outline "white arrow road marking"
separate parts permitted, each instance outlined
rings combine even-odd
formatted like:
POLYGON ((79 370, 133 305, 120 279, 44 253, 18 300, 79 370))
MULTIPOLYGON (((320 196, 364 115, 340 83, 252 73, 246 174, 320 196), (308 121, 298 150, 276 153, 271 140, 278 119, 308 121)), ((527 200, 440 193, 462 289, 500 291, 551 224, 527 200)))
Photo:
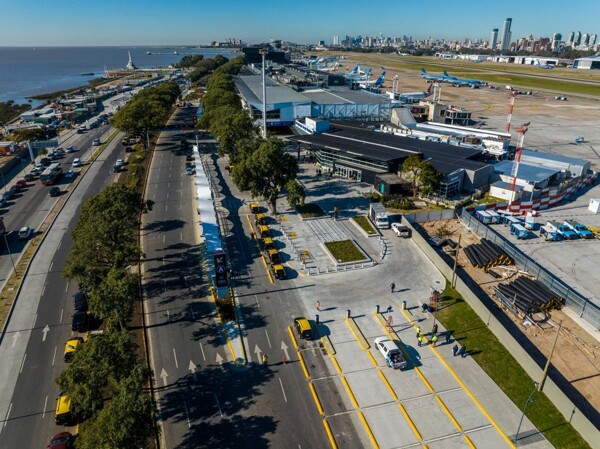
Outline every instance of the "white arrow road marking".
POLYGON ((223 358, 219 353, 217 353, 216 360, 216 361, 219 365, 221 367, 222 371, 225 371, 225 369, 222 364, 224 359, 223 358))
POLYGON ((15 332, 17 333, 13 334, 13 338, 12 347, 14 348, 16 345, 17 341, 20 336, 20 332, 15 332))
POLYGON ((46 341, 47 335, 50 329, 48 325, 46 325, 42 331, 43 332, 43 336, 42 340, 43 342, 46 341))
POLYGON ((281 348, 283 351, 285 355, 286 360, 290 361, 290 357, 288 351, 288 346, 284 343, 286 342, 282 341, 281 348))
POLYGON ((197 371, 196 373, 197 366, 190 360, 189 366, 188 368, 193 375, 195 382, 197 379, 197 371))
POLYGON ((160 377, 163 381, 164 386, 166 387, 167 385, 167 379, 168 375, 164 368, 162 368, 161 372, 160 377))
POLYGON ((255 345, 255 348, 254 353, 256 354, 258 362, 259 361, 261 360, 261 356, 262 352, 258 346, 259 345, 255 345))
POLYGON ((202 344, 200 341, 199 344, 201 350, 202 356, 204 361, 206 361, 206 359, 202 344))

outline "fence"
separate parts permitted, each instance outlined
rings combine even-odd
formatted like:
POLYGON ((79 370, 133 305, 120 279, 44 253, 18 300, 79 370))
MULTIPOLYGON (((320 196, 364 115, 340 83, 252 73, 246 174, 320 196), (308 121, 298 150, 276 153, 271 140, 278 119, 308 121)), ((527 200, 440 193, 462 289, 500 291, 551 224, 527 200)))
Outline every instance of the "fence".
POLYGON ((417 223, 422 223, 436 221, 450 220, 455 218, 455 211, 453 210, 443 209, 445 210, 440 210, 423 212, 409 215, 406 215, 407 218, 410 217, 410 221, 417 223))
MULTIPOLYGON (((496 308, 493 302, 466 276, 459 270, 455 288, 469 305, 533 380, 539 381, 542 377, 543 371, 541 367, 546 362, 543 354, 525 338, 519 338, 520 330, 503 312, 496 308)), ((590 406, 589 402, 558 372, 551 365, 550 372, 550 377, 546 380, 543 391, 564 417, 594 449, 599 448, 600 432, 596 426, 600 424, 600 414, 590 406)), ((412 238, 415 243, 448 280, 452 278, 452 268, 429 244, 426 239, 421 233, 422 228, 412 220, 413 216, 405 216, 404 222, 412 231, 412 238)))
POLYGON ((461 222, 470 229, 482 237, 487 239, 499 245, 515 262, 518 268, 529 273, 534 276, 547 287, 565 299, 565 305, 578 314, 583 319, 589 323, 596 329, 600 329, 600 308, 545 269, 498 233, 492 228, 480 222, 465 209, 461 209, 457 214, 461 222))

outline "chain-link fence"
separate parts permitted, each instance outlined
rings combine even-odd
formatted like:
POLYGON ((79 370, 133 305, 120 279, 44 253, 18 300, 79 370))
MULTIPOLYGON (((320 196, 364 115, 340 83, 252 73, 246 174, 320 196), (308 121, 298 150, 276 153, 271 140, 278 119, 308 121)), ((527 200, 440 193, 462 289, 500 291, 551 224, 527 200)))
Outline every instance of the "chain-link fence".
POLYGON ((565 305, 575 312, 582 318, 592 325, 596 329, 600 329, 600 307, 590 301, 540 265, 499 234, 492 228, 480 222, 472 215, 464 209, 462 209, 456 213, 460 221, 471 230, 475 232, 482 237, 487 239, 499 245, 515 262, 518 268, 529 273, 536 278, 547 287, 565 299, 565 305))

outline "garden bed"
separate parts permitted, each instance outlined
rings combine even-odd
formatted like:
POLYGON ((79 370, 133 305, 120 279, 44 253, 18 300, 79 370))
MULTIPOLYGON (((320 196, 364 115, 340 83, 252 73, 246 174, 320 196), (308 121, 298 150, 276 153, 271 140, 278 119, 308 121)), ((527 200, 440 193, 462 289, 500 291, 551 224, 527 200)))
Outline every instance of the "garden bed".
POLYGON ((359 249, 357 245, 351 240, 342 240, 344 241, 325 242, 324 245, 334 260, 338 263, 346 263, 368 261, 369 259, 363 251, 359 249))
POLYGON ((351 220, 361 228, 367 235, 368 236, 374 236, 378 234, 378 233, 371 223, 369 219, 365 216, 356 216, 351 218, 351 220))

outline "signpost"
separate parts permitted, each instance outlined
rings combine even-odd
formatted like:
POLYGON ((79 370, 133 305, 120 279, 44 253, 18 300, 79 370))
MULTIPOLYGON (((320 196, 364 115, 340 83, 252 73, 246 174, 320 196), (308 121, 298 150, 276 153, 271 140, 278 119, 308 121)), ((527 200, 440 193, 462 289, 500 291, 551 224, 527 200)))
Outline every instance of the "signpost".
POLYGON ((224 252, 214 253, 215 274, 216 286, 217 288, 224 287, 228 287, 228 277, 226 256, 224 252))

